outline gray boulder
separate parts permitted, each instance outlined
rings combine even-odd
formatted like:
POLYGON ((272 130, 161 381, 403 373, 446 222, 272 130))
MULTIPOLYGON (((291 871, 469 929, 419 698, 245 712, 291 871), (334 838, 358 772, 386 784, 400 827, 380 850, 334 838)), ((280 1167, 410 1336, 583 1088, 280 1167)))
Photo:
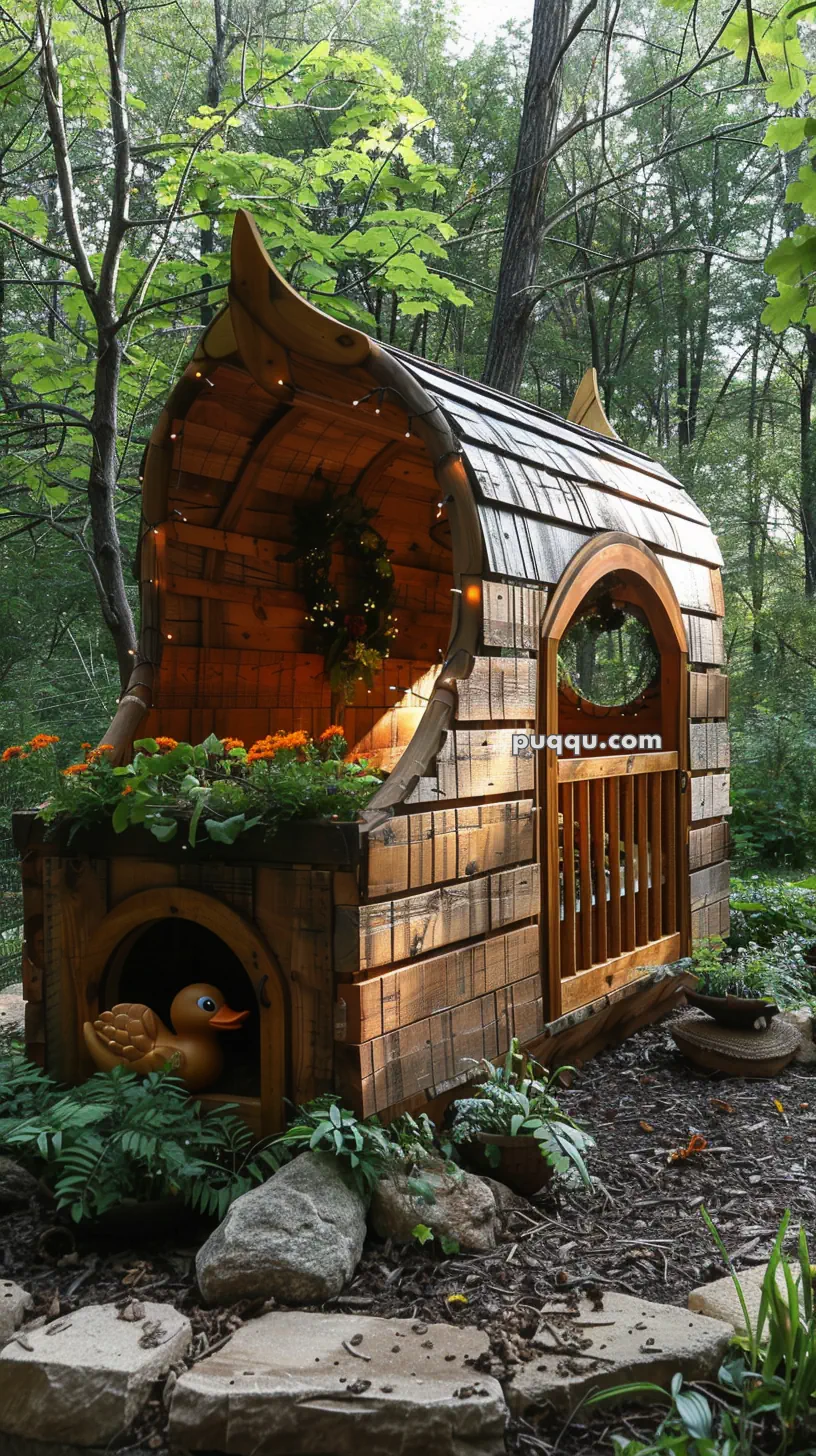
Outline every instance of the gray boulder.
POLYGON ((35 1177, 11 1158, 0 1156, 0 1212, 6 1213, 27 1207, 33 1198, 43 1196, 43 1190, 35 1177))
POLYGON ((21 1325, 26 1314, 33 1304, 31 1295, 11 1280, 0 1280, 0 1346, 4 1345, 21 1325))
POLYGON ((321 1302, 339 1293, 354 1272, 361 1256, 366 1229, 366 1202, 345 1178, 337 1161, 331 1154, 306 1152, 285 1166, 264 1184, 239 1197, 197 1255, 196 1272, 201 1294, 208 1303, 230 1304, 242 1299, 273 1298, 282 1303, 321 1302))
POLYGON ((410 1190, 407 1176, 401 1172, 388 1173, 379 1182, 373 1196, 370 1213, 371 1227, 378 1236, 399 1243, 411 1243, 414 1228, 419 1224, 427 1225, 437 1239, 445 1236, 456 1240, 462 1251, 485 1252, 496 1246, 499 1221, 496 1200, 486 1181, 475 1175, 464 1172, 449 1175, 440 1164, 422 1169, 419 1177, 433 1189, 435 1200, 432 1204, 410 1190))

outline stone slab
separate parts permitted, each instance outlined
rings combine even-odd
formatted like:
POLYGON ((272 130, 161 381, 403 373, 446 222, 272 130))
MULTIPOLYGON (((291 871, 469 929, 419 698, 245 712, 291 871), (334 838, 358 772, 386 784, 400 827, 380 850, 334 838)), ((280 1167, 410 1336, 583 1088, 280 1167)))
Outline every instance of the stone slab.
POLYGON ((570 1315, 553 1302, 552 1312, 544 1314, 533 1343, 541 1353, 519 1367, 505 1388, 511 1410, 518 1415, 550 1405, 561 1412, 571 1412, 591 1392, 635 1381, 650 1381, 667 1388, 678 1370, 689 1380, 711 1378, 717 1373, 733 1331, 730 1324, 706 1318, 679 1307, 651 1302, 613 1291, 603 1291, 602 1305, 582 1296, 570 1315))
POLYGON ((104 1444, 129 1427, 150 1396, 153 1383, 165 1375, 172 1364, 184 1356, 191 1343, 191 1323, 170 1305, 144 1302, 142 1318, 133 1321, 120 1319, 115 1305, 89 1305, 25 1335, 26 1347, 17 1338, 0 1350, 0 1434, 86 1447, 104 1444))
POLYGON ((285 1311, 271 1313, 245 1324, 224 1347, 180 1376, 173 1393, 170 1412, 170 1444, 189 1451, 217 1451, 239 1456, 312 1456, 318 1451, 343 1456, 413 1456, 497 1456, 505 1450, 503 1435, 507 1411, 499 1382, 474 1370, 471 1362, 488 1352, 487 1335, 475 1329, 367 1316, 285 1311))
MULTIPOLYGON (((694 1289, 688 1296, 688 1308, 704 1316, 728 1323, 738 1335, 747 1333, 743 1313, 732 1278, 727 1276, 694 1289)), ((751 1323, 755 1328, 758 1316, 763 1282, 768 1264, 761 1264, 737 1272, 751 1323)), ((777 1285, 783 1293, 785 1289, 784 1276, 780 1268, 777 1272, 777 1285)), ((798 1271, 793 1268, 795 1278, 798 1271)))
POLYGON ((0 1346, 4 1345, 21 1325, 26 1312, 33 1303, 31 1295, 11 1280, 0 1280, 0 1346))

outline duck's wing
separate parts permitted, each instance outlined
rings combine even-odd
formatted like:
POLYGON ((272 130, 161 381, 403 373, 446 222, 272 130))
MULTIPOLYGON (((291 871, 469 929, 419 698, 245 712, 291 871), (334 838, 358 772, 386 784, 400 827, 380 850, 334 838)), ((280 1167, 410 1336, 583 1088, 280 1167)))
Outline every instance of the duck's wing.
POLYGON ((159 1040, 173 1041, 172 1034, 150 1008, 140 1003, 121 1003, 102 1013, 93 1023, 94 1029, 104 1046, 127 1062, 136 1062, 153 1053, 159 1040))

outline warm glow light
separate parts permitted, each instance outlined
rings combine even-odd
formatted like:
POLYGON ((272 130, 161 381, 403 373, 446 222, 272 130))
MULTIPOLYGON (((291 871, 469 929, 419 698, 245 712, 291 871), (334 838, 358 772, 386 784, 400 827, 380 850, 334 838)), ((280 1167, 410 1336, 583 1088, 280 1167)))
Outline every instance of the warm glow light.
POLYGON ((478 605, 481 600, 481 589, 478 584, 472 583, 466 587, 464 594, 465 599, 469 604, 478 605))

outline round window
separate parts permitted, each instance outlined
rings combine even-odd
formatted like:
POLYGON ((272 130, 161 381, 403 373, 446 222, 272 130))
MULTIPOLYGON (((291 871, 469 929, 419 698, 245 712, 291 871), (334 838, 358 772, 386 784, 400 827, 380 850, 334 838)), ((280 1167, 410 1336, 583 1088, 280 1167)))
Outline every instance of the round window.
POLYGON ((562 638, 559 655, 559 680, 561 685, 570 688, 583 700, 601 706, 625 706, 641 696, 659 674, 660 661, 659 652, 646 618, 638 609, 626 604, 617 604, 608 594, 592 602, 573 622, 562 638))

